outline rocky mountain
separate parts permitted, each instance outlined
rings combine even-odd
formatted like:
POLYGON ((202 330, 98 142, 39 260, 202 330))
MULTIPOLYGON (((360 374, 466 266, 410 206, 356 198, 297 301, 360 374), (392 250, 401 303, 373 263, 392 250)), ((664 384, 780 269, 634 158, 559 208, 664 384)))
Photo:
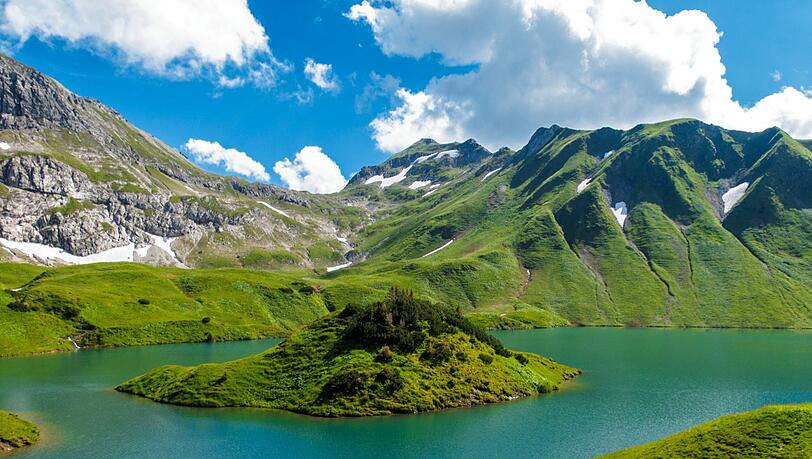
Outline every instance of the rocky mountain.
POLYGON ((324 266, 340 259, 350 247, 339 239, 361 221, 361 214, 330 199, 290 191, 275 186, 251 183, 232 177, 223 177, 201 170, 180 153, 128 123, 118 113, 94 100, 77 96, 52 79, 8 57, 0 56, 0 219, 0 242, 5 248, 0 258, 49 264, 120 260, 137 260, 157 264, 197 266, 239 266, 273 268, 324 266))
POLYGON ((341 192, 328 196, 296 192, 203 172, 181 154, 134 127, 104 105, 74 95, 49 78, 6 57, 0 61, 2 129, 0 133, 0 242, 4 258, 54 264, 56 258, 78 263, 125 258, 157 264, 286 270, 318 283, 337 283, 373 298, 394 286, 409 286, 421 297, 460 307, 477 323, 490 327, 520 327, 570 324, 648 326, 812 327, 812 151, 776 127, 757 133, 733 131, 686 118, 628 129, 577 130, 556 126, 538 129, 522 149, 491 152, 473 140, 442 144, 425 138, 378 165, 362 168, 341 192))

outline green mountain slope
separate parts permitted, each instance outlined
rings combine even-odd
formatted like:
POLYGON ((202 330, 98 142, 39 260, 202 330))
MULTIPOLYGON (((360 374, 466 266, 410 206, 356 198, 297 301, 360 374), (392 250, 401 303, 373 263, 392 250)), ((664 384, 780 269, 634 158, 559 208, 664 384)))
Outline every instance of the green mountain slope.
POLYGON ((352 416, 418 412, 490 403, 553 391, 580 372, 543 357, 527 353, 515 353, 504 348, 499 341, 472 325, 457 312, 443 306, 417 300, 408 292, 393 289, 385 301, 365 307, 350 306, 310 325, 264 353, 231 362, 194 367, 164 366, 117 386, 117 390, 142 396, 161 402, 194 406, 217 407, 230 406, 276 408, 320 416, 352 416))
MULTIPOLYGON (((357 250, 366 260, 334 275, 342 279, 389 275, 414 286, 418 293, 457 305, 480 316, 490 310, 498 327, 499 317, 529 307, 575 324, 598 325, 737 327, 811 327, 812 284, 809 272, 812 197, 808 189, 812 152, 776 128, 759 133, 730 131, 693 120, 676 120, 622 131, 608 129, 577 131, 555 126, 538 130, 527 145, 515 154, 482 156, 477 165, 455 175, 429 195, 401 195, 360 234, 357 250)), ((418 158, 449 147, 422 140, 395 158, 418 158)), ((342 194, 359 194, 366 185, 357 177, 342 194)), ((413 177, 408 174, 402 183, 392 184, 385 189, 405 189, 413 177)))
POLYGON ((754 458, 799 458, 812 456, 812 405, 765 406, 752 412, 725 416, 669 437, 647 444, 620 451, 602 457, 611 458, 754 458))

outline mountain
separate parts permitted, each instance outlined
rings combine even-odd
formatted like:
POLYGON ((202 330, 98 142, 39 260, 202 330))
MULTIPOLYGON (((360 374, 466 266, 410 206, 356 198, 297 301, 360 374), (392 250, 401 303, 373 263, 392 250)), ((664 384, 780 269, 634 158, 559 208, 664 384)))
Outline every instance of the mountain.
POLYGON ((450 308, 414 298, 410 292, 393 289, 386 300, 364 307, 351 305, 312 324, 264 353, 231 362, 193 367, 163 366, 122 384, 115 389, 163 402, 183 405, 213 407, 251 407, 274 408, 321 416, 354 416, 420 412, 498 402, 557 390, 563 382, 578 375, 580 371, 531 353, 515 353, 504 348, 500 342, 450 308))
POLYGON ((353 208, 337 204, 335 200, 205 172, 175 150, 128 123, 117 112, 94 100, 77 96, 52 79, 8 57, 0 56, 0 217, 0 241, 6 249, 0 256, 8 260, 55 264, 137 260, 168 266, 273 268, 278 269, 325 266, 339 260, 349 247, 338 239, 360 222, 361 214, 353 208))
POLYGON ((768 406, 749 412, 724 416, 718 419, 654 442, 620 451, 602 457, 609 458, 694 458, 729 457, 752 458, 792 458, 809 457, 812 453, 812 405, 780 405, 768 406))
MULTIPOLYGON (((636 127, 626 132, 607 128, 585 132, 554 126, 537 130, 526 146, 495 165, 496 155, 440 181, 441 185, 431 195, 410 193, 401 204, 363 229, 356 248, 368 261, 340 272, 341 279, 395 277, 413 282, 418 293, 474 311, 493 313, 489 320, 504 316, 508 326, 542 310, 548 320, 589 325, 737 327, 809 327, 812 323, 812 244, 812 193, 806 185, 812 178, 812 152, 776 127, 759 133, 737 132, 686 119, 636 127)), ((408 158, 425 156, 439 147, 424 140, 410 148, 408 158)), ((396 183, 386 190, 394 198, 407 187, 396 183)), ((361 179, 354 179, 346 193, 359 193, 361 179)))
POLYGON ((776 127, 755 133, 734 131, 687 118, 619 129, 576 130, 554 125, 538 129, 522 149, 490 151, 472 139, 442 144, 425 138, 380 164, 361 169, 338 194, 316 195, 204 172, 178 152, 126 122, 119 114, 97 102, 72 94, 49 77, 3 56, 0 70, 0 259, 44 266, 0 265, 0 325, 14 331, 0 336, 11 354, 72 348, 67 336, 89 345, 120 345, 247 337, 287 334, 310 321, 353 302, 363 306, 382 299, 391 287, 411 288, 419 298, 458 307, 472 322, 491 329, 566 325, 812 328, 812 161, 809 141, 798 141, 776 127), (172 267, 233 269, 208 271, 207 297, 185 290, 184 275, 172 267), (296 291, 294 281, 318 293, 295 311, 285 309, 286 298, 270 291, 296 291), (54 265, 127 260, 167 266, 153 271, 122 264, 59 267, 54 265), (167 295, 144 295, 158 284, 167 295), (217 286, 232 300, 216 301, 217 286), (151 301, 149 307, 134 307, 143 299, 151 301), (215 317, 203 328, 202 317, 215 317))

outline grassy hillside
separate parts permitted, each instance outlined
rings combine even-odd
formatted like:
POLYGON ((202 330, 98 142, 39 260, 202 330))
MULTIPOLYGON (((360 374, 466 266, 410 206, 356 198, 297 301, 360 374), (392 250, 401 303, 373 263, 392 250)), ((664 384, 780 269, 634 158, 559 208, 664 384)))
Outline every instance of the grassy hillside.
MULTIPOLYGON (((812 232, 812 195, 804 184, 812 180, 812 152, 777 128, 758 133, 732 131, 686 119, 635 127, 627 132, 614 130, 578 131, 556 127, 539 130, 525 148, 506 157, 486 156, 475 166, 446 177, 432 193, 418 193, 408 189, 409 179, 385 189, 392 197, 387 210, 358 236, 356 251, 366 259, 329 277, 358 283, 363 279, 385 279, 414 288, 420 295, 458 306, 482 323, 494 327, 567 324, 591 325, 812 328, 812 281, 808 237, 812 232), (746 190, 737 202, 727 192, 740 184, 746 190), (539 318, 531 321, 513 320, 522 315, 539 318)), ((407 149, 409 159, 426 153, 421 148, 439 149, 437 144, 422 142, 407 149)), ((364 186, 356 185, 343 193, 361 196, 364 186)), ((386 165, 391 170, 397 156, 386 165)))
POLYGON ((384 292, 362 287, 350 287, 335 282, 302 280, 298 277, 264 272, 234 269, 196 270, 151 267, 132 263, 115 263, 44 269, 16 264, 0 264, 0 280, 5 288, 0 295, 0 355, 5 356, 73 349, 68 336, 82 346, 113 346, 261 338, 271 336, 282 336, 352 301, 363 303, 380 299, 384 292))
POLYGON ((22 447, 32 445, 38 441, 39 437, 39 429, 31 423, 20 418, 16 414, 9 412, 0 410, 0 453, 9 452, 22 447))
POLYGON ((812 456, 812 405, 767 406, 757 410, 745 413, 725 416, 669 437, 647 444, 627 449, 605 456, 607 458, 680 458, 799 458, 812 456))
POLYGON ((192 406, 215 407, 230 406, 276 408, 320 416, 355 416, 428 411, 502 401, 556 390, 563 381, 577 375, 579 371, 533 354, 512 352, 450 308, 415 299, 411 293, 393 289, 386 300, 366 307, 350 306, 314 323, 262 354, 222 364, 208 364, 195 367, 164 366, 118 386, 117 390, 142 396, 161 402, 192 406))

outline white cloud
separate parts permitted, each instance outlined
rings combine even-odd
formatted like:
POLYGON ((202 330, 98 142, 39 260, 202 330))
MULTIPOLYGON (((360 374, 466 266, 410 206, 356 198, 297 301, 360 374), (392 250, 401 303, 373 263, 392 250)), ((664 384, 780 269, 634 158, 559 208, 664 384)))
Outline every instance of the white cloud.
POLYGON ((339 83, 337 78, 333 73, 331 64, 318 63, 308 57, 305 62, 304 73, 307 79, 309 80, 318 87, 326 91, 337 91, 339 88, 339 83))
POLYGON ((782 75, 780 71, 776 69, 772 72, 770 74, 771 77, 774 82, 778 82, 781 81, 782 77, 782 75))
POLYGON ((300 190, 323 194, 340 191, 347 183, 338 165, 317 146, 305 146, 295 156, 293 161, 287 158, 276 163, 273 169, 281 178, 285 185, 294 190, 300 190))
POLYGON ((289 71, 292 67, 273 58, 264 28, 251 13, 246 0, 121 0, 105 5, 95 0, 7 0, 1 8, 0 29, 7 40, 16 41, 19 46, 33 36, 45 40, 62 39, 75 46, 87 47, 95 51, 112 56, 126 65, 135 66, 153 74, 180 79, 208 77, 225 87, 234 87, 249 83, 262 87, 273 86, 279 72, 289 71))
POLYGON ((220 143, 197 139, 190 138, 184 145, 184 149, 191 154, 195 162, 223 167, 226 171, 239 174, 247 177, 266 182, 270 180, 270 176, 263 165, 245 153, 232 148, 224 148, 220 143))
POLYGON ((609 125, 626 129, 638 123, 688 116, 736 129, 759 130, 776 124, 798 137, 812 137, 812 99, 803 92, 790 87, 764 98, 751 107, 742 107, 733 97, 717 45, 721 36, 715 24, 704 12, 692 10, 669 16, 640 1, 629 0, 454 0, 395 0, 383 3, 365 1, 351 7, 346 17, 369 24, 380 48, 387 54, 418 57, 437 52, 447 65, 474 65, 474 71, 435 78, 423 90, 397 92, 402 104, 381 115, 371 123, 378 146, 385 151, 398 151, 423 136, 445 141, 474 137, 490 147, 521 146, 537 127, 554 123, 579 128, 593 128, 609 125))

